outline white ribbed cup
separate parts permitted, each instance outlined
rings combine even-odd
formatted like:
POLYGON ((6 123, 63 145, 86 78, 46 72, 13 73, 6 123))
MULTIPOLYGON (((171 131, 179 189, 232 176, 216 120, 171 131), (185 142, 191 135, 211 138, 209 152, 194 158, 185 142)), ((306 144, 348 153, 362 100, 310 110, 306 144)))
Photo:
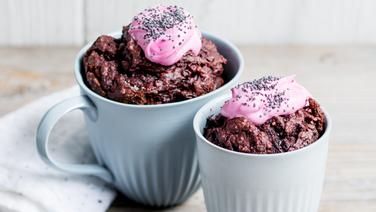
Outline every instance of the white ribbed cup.
POLYGON ((196 135, 200 170, 206 205, 208 212, 317 212, 319 205, 325 172, 325 168, 327 156, 329 136, 331 129, 331 120, 327 112, 325 112, 327 124, 324 134, 315 143, 296 151, 286 153, 265 155, 240 153, 228 150, 215 145, 206 140, 202 134, 204 128, 208 117, 219 113, 220 108, 229 96, 224 96, 215 99, 203 106, 197 113, 194 119, 194 128, 196 135))

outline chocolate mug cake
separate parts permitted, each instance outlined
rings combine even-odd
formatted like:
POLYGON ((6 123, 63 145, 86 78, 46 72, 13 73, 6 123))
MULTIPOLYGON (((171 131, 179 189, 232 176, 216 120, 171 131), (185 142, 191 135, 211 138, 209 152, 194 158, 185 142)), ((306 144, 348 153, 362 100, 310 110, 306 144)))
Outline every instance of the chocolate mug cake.
POLYGON ((244 63, 241 53, 233 44, 213 34, 200 32, 195 26, 191 17, 184 9, 174 6, 158 6, 146 10, 136 15, 131 24, 123 28, 123 32, 114 32, 107 36, 100 36, 94 44, 89 44, 82 48, 75 59, 75 77, 80 89, 80 95, 69 98, 57 104, 47 111, 41 121, 37 131, 37 149, 42 159, 51 167, 73 174, 83 174, 96 176, 109 183, 133 201, 155 207, 168 207, 181 204, 200 188, 200 178, 197 160, 192 122, 194 114, 201 106, 235 86, 243 71, 244 63), (83 110, 86 129, 97 164, 72 164, 60 163, 50 156, 48 146, 51 130, 61 117, 72 110, 83 110))
POLYGON ((206 207, 208 212, 222 212, 267 211, 290 212, 304 211, 309 212, 318 212, 325 174, 329 140, 332 123, 330 116, 326 110, 319 105, 305 88, 296 82, 294 76, 280 77, 269 76, 233 87, 231 97, 226 95, 212 100, 199 109, 195 116, 193 123, 195 133, 201 178, 206 207))
POLYGON ((220 87, 224 84, 223 74, 224 66, 228 61, 218 52, 216 45, 211 41, 203 36, 195 24, 191 15, 181 7, 173 6, 159 6, 147 9, 135 16, 130 24, 123 27, 122 35, 120 39, 105 35, 100 36, 86 53, 84 57, 83 62, 87 84, 94 91, 100 95, 119 102, 144 105, 168 103, 181 101, 194 98, 210 92, 220 87))
POLYGON ((232 98, 224 104, 219 115, 208 118, 207 124, 204 132, 204 136, 213 143, 227 149, 246 153, 269 154, 287 152, 302 148, 316 141, 324 132, 325 118, 319 104, 315 101, 307 90, 296 82, 294 76, 290 76, 281 78, 269 76, 254 81, 241 84, 232 89, 232 98))

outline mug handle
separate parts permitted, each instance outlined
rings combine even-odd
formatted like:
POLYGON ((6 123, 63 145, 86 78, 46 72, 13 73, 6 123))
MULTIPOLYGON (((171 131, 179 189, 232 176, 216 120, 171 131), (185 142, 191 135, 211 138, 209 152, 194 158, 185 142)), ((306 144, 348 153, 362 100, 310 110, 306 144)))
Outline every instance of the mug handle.
POLYGON ((99 165, 95 164, 75 164, 61 163, 52 159, 49 153, 48 148, 49 135, 54 126, 62 116, 71 111, 78 109, 82 110, 89 118, 93 121, 97 120, 97 110, 93 103, 84 95, 80 95, 82 96, 73 97, 63 101, 50 108, 47 112, 43 117, 38 127, 36 137, 37 149, 39 154, 44 162, 50 166, 59 170, 76 174, 93 175, 98 177, 109 183, 112 183, 114 179, 111 173, 105 168, 99 165))

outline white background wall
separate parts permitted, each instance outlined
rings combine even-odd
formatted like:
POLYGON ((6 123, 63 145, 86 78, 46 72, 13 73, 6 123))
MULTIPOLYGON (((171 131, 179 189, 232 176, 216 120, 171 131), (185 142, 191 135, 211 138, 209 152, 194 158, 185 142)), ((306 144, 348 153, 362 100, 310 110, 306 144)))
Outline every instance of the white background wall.
POLYGON ((281 43, 334 44, 361 43, 369 43, 376 44, 376 0, 182 0, 178 1, 166 0, 55 0, 0 0, 0 45, 81 45, 87 41, 95 38, 100 34, 116 30, 120 30, 123 25, 127 24, 136 13, 146 7, 158 4, 176 4, 184 7, 193 14, 198 25, 203 30, 221 35, 239 44, 260 43, 268 44, 281 43))

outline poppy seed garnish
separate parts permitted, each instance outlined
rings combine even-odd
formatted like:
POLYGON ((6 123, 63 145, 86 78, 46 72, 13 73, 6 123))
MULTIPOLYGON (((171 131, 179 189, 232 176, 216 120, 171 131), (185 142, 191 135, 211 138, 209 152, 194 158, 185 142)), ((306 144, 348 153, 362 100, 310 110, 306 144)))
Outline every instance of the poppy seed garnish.
POLYGON ((202 35, 200 31, 196 29, 188 30, 189 27, 195 25, 191 15, 186 10, 181 7, 173 6, 167 6, 159 5, 145 10, 144 10, 137 14, 128 27, 127 32, 138 45, 140 46, 144 53, 146 58, 152 62, 166 66, 171 66, 180 60, 189 50, 196 56, 199 54, 202 47, 202 35), (152 57, 151 53, 155 53, 155 57, 152 57), (185 30, 188 33, 184 34, 185 30))
MULTIPOLYGON (((144 37, 145 40, 156 40, 161 36, 165 35, 166 30, 170 29, 178 25, 181 32, 182 30, 181 26, 188 23, 187 21, 190 16, 185 13, 183 7, 171 6, 167 6, 165 12, 161 13, 154 8, 150 8, 145 10, 139 14, 139 16, 134 17, 132 21, 142 22, 135 26, 131 25, 130 30, 144 30, 147 32, 144 37)), ((180 37, 180 35, 177 36, 180 37)))

